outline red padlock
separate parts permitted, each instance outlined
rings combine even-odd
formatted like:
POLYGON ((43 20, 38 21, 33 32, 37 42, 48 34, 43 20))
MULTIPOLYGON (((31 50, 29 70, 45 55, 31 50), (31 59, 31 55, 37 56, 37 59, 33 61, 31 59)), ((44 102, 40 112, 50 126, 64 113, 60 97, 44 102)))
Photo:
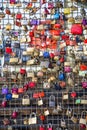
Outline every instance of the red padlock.
POLYGON ((36 83, 32 81, 28 83, 29 88, 34 88, 36 85, 36 83))
POLYGON ((18 114, 18 113, 15 109, 12 114, 12 118, 15 118, 13 119, 17 118, 18 114))
POLYGON ((34 32, 32 31, 30 31, 29 34, 30 37, 33 37, 34 36, 34 32))
POLYGON ((86 127, 86 125, 84 124, 80 124, 80 127, 83 129, 87 128, 86 127))
POLYGON ((28 84, 26 84, 28 83, 24 84, 23 89, 25 91, 29 90, 28 89, 28 84))
POLYGON ((45 115, 41 114, 40 116, 40 120, 43 121, 45 120, 45 115))
POLYGON ((20 70, 20 74, 26 74, 26 69, 21 68, 20 70))
POLYGON ((55 54, 54 56, 54 53, 50 53, 50 58, 54 58, 55 54))
POLYGON ((5 51, 7 54, 11 54, 12 52, 12 48, 8 47, 6 47, 5 51))
POLYGON ((18 88, 18 93, 20 94, 24 92, 24 88, 23 87, 19 87, 21 88, 18 88))
POLYGON ((19 11, 16 15, 16 19, 20 20, 21 18, 22 20, 22 15, 19 11))
POLYGON ((77 93, 75 92, 73 92, 69 95, 73 98, 77 97, 77 93))
POLYGON ((39 128, 39 130, 45 130, 45 128, 42 124, 39 128))
POLYGON ((3 100, 1 105, 2 107, 6 107, 7 105, 7 101, 5 100, 3 100))

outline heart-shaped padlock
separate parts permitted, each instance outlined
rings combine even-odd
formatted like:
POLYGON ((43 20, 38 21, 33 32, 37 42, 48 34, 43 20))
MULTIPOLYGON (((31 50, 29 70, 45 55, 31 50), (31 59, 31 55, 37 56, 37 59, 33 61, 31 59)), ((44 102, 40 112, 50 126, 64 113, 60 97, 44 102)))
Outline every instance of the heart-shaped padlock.
POLYGON ((7 105, 7 100, 5 99, 3 99, 1 106, 4 107, 8 106, 7 105))

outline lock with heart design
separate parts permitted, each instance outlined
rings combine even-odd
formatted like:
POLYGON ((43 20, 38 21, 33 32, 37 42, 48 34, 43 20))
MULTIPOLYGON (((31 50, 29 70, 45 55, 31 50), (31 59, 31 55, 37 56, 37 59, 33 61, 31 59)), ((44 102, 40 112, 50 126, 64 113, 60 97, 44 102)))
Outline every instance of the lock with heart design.
POLYGON ((53 95, 52 94, 49 98, 49 107, 55 107, 55 96, 53 95))
POLYGON ((53 130, 52 124, 50 122, 47 127, 47 130, 53 130))
POLYGON ((82 128, 86 128, 86 111, 84 111, 81 113, 81 117, 79 121, 81 129, 82 128))
POLYGON ((45 129, 44 125, 40 125, 39 130, 45 130, 45 129))

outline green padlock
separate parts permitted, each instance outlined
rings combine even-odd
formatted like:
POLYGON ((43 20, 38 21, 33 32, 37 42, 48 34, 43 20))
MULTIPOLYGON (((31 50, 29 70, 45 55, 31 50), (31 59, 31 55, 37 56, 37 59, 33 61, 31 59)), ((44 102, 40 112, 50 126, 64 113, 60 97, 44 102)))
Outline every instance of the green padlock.
POLYGON ((76 99, 76 102, 74 103, 79 104, 81 103, 81 100, 80 99, 76 99))

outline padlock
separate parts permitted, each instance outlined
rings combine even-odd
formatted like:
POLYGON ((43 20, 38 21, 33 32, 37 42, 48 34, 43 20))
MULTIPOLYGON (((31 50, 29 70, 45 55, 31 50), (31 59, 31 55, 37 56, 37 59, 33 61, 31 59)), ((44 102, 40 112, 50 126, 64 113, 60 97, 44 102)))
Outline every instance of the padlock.
POLYGON ((53 130, 52 125, 50 122, 47 127, 47 130, 53 130))
POLYGON ((71 118, 71 119, 73 123, 77 123, 78 119, 76 114, 74 112, 74 114, 71 118))
POLYGON ((39 130, 45 130, 45 129, 44 125, 40 125, 39 130))
POLYGON ((62 128, 66 128, 66 124, 65 119, 61 119, 61 126, 62 128))
POLYGON ((37 102, 38 106, 42 106, 43 105, 43 101, 42 98, 39 98, 38 100, 38 104, 37 102))
POLYGON ((77 97, 77 94, 74 90, 72 93, 71 91, 70 97, 74 99, 77 97))
POLYGON ((57 108, 58 112, 62 112, 63 109, 61 104, 60 102, 57 106, 57 108))
POLYGON ((49 107, 55 107, 55 96, 53 95, 52 94, 49 98, 49 107))
POLYGON ((44 111, 44 115, 47 116, 50 114, 48 109, 45 109, 44 111))
POLYGON ((44 52, 43 55, 44 58, 49 58, 50 56, 49 52, 44 52))
POLYGON ((70 66, 66 66, 65 65, 64 70, 66 73, 70 73, 71 71, 71 70, 70 66))
POLYGON ((30 105, 30 100, 28 95, 24 95, 22 101, 22 105, 30 105))
POLYGON ((84 110, 81 114, 81 117, 79 121, 81 129, 82 128, 86 128, 86 117, 85 119, 86 115, 86 112, 84 110), (83 117, 84 115, 85 112, 85 117, 83 117))
POLYGON ((58 79, 60 80, 64 80, 65 78, 65 76, 63 72, 61 70, 59 73, 58 79))
POLYGON ((15 109, 12 114, 12 118, 15 118, 13 119, 17 118, 18 114, 18 111, 15 109))
POLYGON ((24 125, 28 125, 28 119, 26 118, 25 117, 23 121, 24 125))
POLYGON ((11 88, 12 94, 18 94, 18 86, 17 85, 13 85, 12 90, 11 88))
POLYGON ((54 83, 54 88, 57 90, 61 90, 61 88, 59 84, 60 83, 55 82, 57 83, 54 83))
POLYGON ((12 100, 12 95, 13 94, 10 93, 6 94, 6 100, 12 100))
POLYGON ((28 122, 29 125, 33 124, 37 124, 37 120, 36 113, 33 112, 32 114, 31 112, 28 122))
POLYGON ((82 88, 86 89, 87 87, 87 80, 83 78, 82 81, 82 88))
POLYGON ((8 86, 7 85, 3 85, 2 90, 2 94, 4 94, 4 95, 8 93, 9 89, 8 91, 8 86))
POLYGON ((69 107, 66 112, 66 115, 69 117, 71 117, 72 111, 71 107, 70 109, 69 107))
POLYGON ((2 107, 6 107, 7 105, 7 100, 5 99, 4 98, 1 104, 2 107))
POLYGON ((43 121, 45 120, 45 115, 44 114, 40 114, 40 120, 43 121))

